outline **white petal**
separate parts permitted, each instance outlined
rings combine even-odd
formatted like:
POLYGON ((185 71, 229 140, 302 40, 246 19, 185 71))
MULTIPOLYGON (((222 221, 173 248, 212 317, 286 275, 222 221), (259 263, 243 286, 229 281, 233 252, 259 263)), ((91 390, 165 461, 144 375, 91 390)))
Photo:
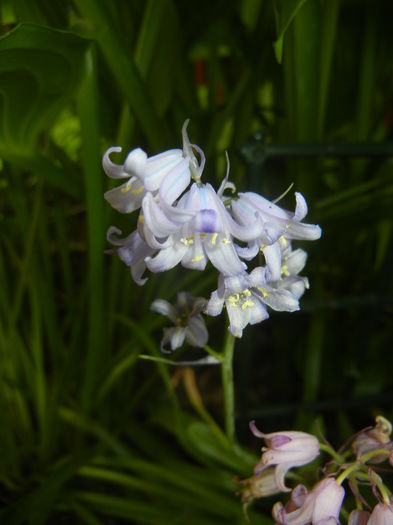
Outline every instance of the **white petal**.
POLYGON ((140 181, 136 177, 132 177, 130 180, 118 187, 105 192, 104 197, 111 205, 113 208, 122 213, 130 213, 141 207, 142 200, 146 193, 140 181))
POLYGON ((267 246, 263 249, 263 253, 265 257, 267 270, 266 275, 266 279, 270 281, 275 281, 280 279, 281 275, 281 247, 279 242, 275 242, 274 244, 267 246))
POLYGON ((207 344, 208 338, 208 332, 206 327, 205 322, 201 315, 191 316, 188 321, 188 329, 186 335, 186 339, 189 344, 196 347, 202 347, 207 344))
POLYGON ((259 245, 255 242, 253 242, 244 247, 234 244, 237 253, 240 258, 247 260, 251 260, 258 254, 259 250, 259 245))
POLYGON ((318 240, 321 236, 321 228, 317 225, 308 224, 296 222, 291 222, 286 224, 286 230, 284 236, 289 239, 306 240, 318 240))
POLYGON ((229 330, 235 337, 242 337, 243 330, 247 325, 249 321, 249 308, 243 309, 239 306, 233 306, 226 300, 226 306, 229 319, 230 323, 229 330))
POLYGON ((249 324, 253 325, 261 322, 269 317, 269 315, 267 311, 262 302, 255 297, 253 301, 254 302, 254 306, 250 308, 249 309, 249 324))
POLYGON ((207 235, 204 240, 204 248, 209 259, 216 268, 225 276, 234 276, 244 271, 247 267, 239 258, 233 245, 231 242, 226 242, 228 239, 223 235, 219 234, 217 237, 207 235))
POLYGON ((159 189, 160 201, 163 205, 171 207, 174 201, 180 197, 180 196, 190 183, 191 177, 188 157, 179 162, 167 175, 164 179, 159 189))
POLYGON ((142 206, 145 224, 156 237, 160 238, 164 238, 173 233, 179 231, 179 225, 170 220, 159 205, 154 199, 151 193, 147 193, 142 203, 142 206))
POLYGON ((123 178, 128 178, 131 176, 123 170, 123 165, 119 165, 114 163, 110 160, 110 154, 113 152, 121 152, 123 148, 119 147, 111 147, 104 153, 102 161, 102 165, 105 172, 108 177, 116 179, 123 178))
POLYGON ((299 305, 298 300, 293 294, 286 290, 275 290, 271 289, 266 291, 261 296, 261 300, 267 305, 273 309, 277 311, 286 311, 291 312, 295 311, 299 309, 299 305))
POLYGON ((172 247, 161 250, 154 258, 148 257, 145 259, 146 265, 150 271, 155 272, 161 272, 172 269, 174 267, 180 262, 188 248, 180 243, 175 243, 172 247))
POLYGON ((151 310, 156 312, 169 318, 172 322, 176 324, 178 315, 177 311, 173 305, 167 301, 162 299, 157 299, 155 300, 154 300, 150 307, 151 310))
POLYGON ((183 158, 182 150, 178 149, 172 149, 148 158, 147 162, 146 171, 144 178, 144 182, 145 186, 148 191, 154 191, 158 190, 164 178, 183 158))
POLYGON ((306 263, 307 257, 307 252, 301 249, 297 249, 292 252, 285 258, 284 262, 290 275, 296 275, 300 273, 303 269, 306 263))
POLYGON ((207 305, 206 311, 207 315, 212 316, 218 316, 222 311, 224 303, 224 299, 218 296, 217 291, 213 291, 211 295, 207 305))
MULTIPOLYGON (((207 260, 205 252, 201 241, 199 233, 193 234, 193 242, 191 245, 187 245, 187 249, 182 259, 181 263, 183 267, 191 269, 200 270, 204 270, 207 264, 207 260)), ((186 237, 182 242, 189 242, 186 237)))
POLYGON ((147 155, 141 148, 136 148, 129 153, 124 163, 124 170, 131 175, 135 176, 143 182, 147 164, 147 155))
POLYGON ((293 218, 294 221, 301 221, 307 215, 308 211, 307 204, 302 194, 298 192, 295 192, 296 203, 296 207, 295 212, 293 218))

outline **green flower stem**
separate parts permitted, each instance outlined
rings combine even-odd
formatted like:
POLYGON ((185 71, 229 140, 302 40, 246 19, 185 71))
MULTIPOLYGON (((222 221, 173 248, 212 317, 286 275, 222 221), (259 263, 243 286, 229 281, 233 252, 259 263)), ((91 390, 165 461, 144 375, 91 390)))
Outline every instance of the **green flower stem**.
POLYGON ((341 465, 344 461, 344 458, 339 454, 331 447, 328 445, 324 443, 320 443, 320 450, 325 452, 329 454, 335 460, 341 465))
POLYGON ((228 332, 225 342, 222 356, 223 356, 221 363, 221 372, 223 393, 224 407, 225 429, 227 437, 232 445, 236 445, 235 426, 234 393, 233 370, 233 359, 235 339, 233 335, 228 332))

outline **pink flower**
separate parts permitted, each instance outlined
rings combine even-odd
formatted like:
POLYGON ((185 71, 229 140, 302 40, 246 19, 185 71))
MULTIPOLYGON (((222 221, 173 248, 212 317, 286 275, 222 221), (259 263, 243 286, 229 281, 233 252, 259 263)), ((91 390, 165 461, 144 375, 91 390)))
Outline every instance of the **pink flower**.
POLYGON ((351 512, 348 519, 348 525, 367 525, 369 517, 370 517, 370 512, 364 510, 356 509, 351 512))
POLYGON ((277 486, 285 493, 291 490, 285 485, 284 478, 290 468, 307 464, 314 460, 319 454, 320 449, 318 439, 314 436, 303 432, 293 431, 285 431, 267 434, 264 434, 257 429, 253 420, 250 424, 250 428, 255 436, 264 438, 267 448, 263 448, 263 453, 261 459, 254 469, 254 474, 258 475, 269 466, 276 465, 275 474, 277 486))
POLYGON ((273 507, 272 514, 277 524, 282 525, 306 525, 310 523, 314 525, 334 525, 339 524, 338 518, 345 493, 344 488, 336 482, 335 478, 325 478, 316 485, 313 490, 304 497, 300 507, 288 513, 281 502, 277 502, 273 507))
POLYGON ((367 525, 393 525, 393 504, 389 504, 380 502, 375 506, 367 523, 367 525))

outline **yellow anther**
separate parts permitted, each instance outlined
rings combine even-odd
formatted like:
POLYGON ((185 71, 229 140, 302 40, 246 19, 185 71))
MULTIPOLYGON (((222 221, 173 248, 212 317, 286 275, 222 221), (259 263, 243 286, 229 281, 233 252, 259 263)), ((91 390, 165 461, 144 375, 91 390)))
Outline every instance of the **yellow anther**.
POLYGON ((285 265, 282 265, 281 270, 282 275, 285 275, 283 276, 288 277, 290 274, 288 270, 287 265, 283 264, 285 265))
POLYGON ((141 213, 138 218, 138 221, 142 223, 143 225, 145 222, 144 217, 141 213))
POLYGON ((131 190, 131 193, 136 195, 142 192, 143 190, 143 186, 140 186, 140 187, 134 190, 131 190))
POLYGON ((244 310, 249 307, 253 307, 254 306, 254 302, 249 300, 245 300, 241 306, 241 309, 244 310))
POLYGON ((251 295, 251 291, 248 289, 246 289, 241 292, 241 294, 246 297, 252 296, 251 295))
POLYGON ((231 295, 228 297, 228 301, 231 306, 238 306, 239 299, 240 297, 238 293, 231 295))
POLYGON ((221 242, 224 244, 230 244, 231 242, 230 240, 224 237, 225 238, 222 238, 221 242))
MULTIPOLYGON (((282 235, 281 237, 280 235, 279 241, 280 239, 283 248, 286 248, 288 243, 286 238, 282 235)), ((287 227, 288 229, 288 224, 287 227)))
POLYGON ((212 235, 211 242, 213 246, 216 245, 216 241, 218 234, 219 233, 213 233, 212 235))
POLYGON ((207 234, 205 232, 201 232, 200 234, 200 238, 201 236, 202 238, 206 237, 207 234))
POLYGON ((204 256, 202 255, 198 255, 196 256, 190 260, 192 261, 190 262, 197 262, 204 258, 204 256))
POLYGON ((129 180, 126 185, 125 187, 121 188, 121 192, 124 193, 128 192, 130 190, 133 183, 133 181, 131 180, 129 180))
POLYGON ((262 297, 266 297, 268 296, 268 292, 264 289, 262 287, 258 287, 258 289, 261 293, 264 296, 262 297))
POLYGON ((194 240, 193 236, 186 238, 182 238, 181 237, 180 242, 187 246, 193 244, 194 240))
POLYGON ((263 246, 260 246, 259 250, 261 250, 259 251, 263 253, 263 251, 266 247, 266 245, 261 245, 263 246))

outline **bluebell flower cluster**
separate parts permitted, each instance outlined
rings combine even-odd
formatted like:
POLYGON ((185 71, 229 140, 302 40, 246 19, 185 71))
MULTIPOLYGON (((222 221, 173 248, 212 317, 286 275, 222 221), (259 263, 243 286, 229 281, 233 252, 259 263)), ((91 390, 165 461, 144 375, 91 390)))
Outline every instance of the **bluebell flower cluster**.
MULTIPOLYGON (((113 163, 110 158, 111 152, 120 152, 122 148, 112 147, 106 151, 103 158, 103 169, 109 177, 124 181, 121 185, 105 193, 106 200, 121 213, 138 212, 137 228, 123 239, 118 228, 110 227, 107 236, 121 260, 130 268, 133 279, 140 285, 146 283, 146 272, 164 272, 180 264, 187 269, 203 271, 209 261, 218 272, 218 286, 206 302, 203 313, 213 316, 220 314, 225 305, 229 318, 229 330, 235 337, 241 337, 243 329, 249 324, 259 323, 268 317, 267 307, 281 311, 293 311, 299 309, 299 300, 308 286, 308 279, 299 275, 305 265, 307 254, 303 249, 292 249, 292 240, 317 240, 321 234, 320 226, 302 223, 307 213, 306 201, 300 193, 296 193, 296 207, 294 212, 287 211, 256 193, 250 192, 235 194, 236 188, 229 180, 229 168, 217 192, 209 183, 201 182, 205 159, 203 151, 189 141, 186 120, 182 130, 183 148, 169 150, 150 157, 139 147, 131 151, 121 166, 113 163), (249 263, 259 255, 263 254, 264 264, 248 271, 249 263), (232 194, 224 195, 229 190, 232 194)), ((172 346, 178 347, 178 341, 171 341, 172 346)), ((192 337, 196 342, 206 338, 192 337)), ((176 330, 177 335, 186 333, 176 330)))

